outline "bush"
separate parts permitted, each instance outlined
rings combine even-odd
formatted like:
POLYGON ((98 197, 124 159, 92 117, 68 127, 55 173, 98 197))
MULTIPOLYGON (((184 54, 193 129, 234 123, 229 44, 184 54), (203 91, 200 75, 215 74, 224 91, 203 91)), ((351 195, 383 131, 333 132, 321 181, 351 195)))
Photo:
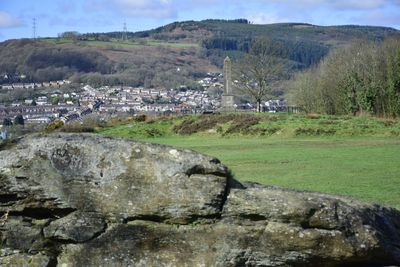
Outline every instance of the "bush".
POLYGON ((61 121, 57 121, 59 120, 55 121, 54 121, 50 123, 45 127, 44 131, 47 133, 53 132, 58 129, 62 127, 65 124, 61 121))
POLYGON ((163 136, 163 134, 160 130, 153 128, 149 128, 151 129, 146 129, 145 131, 148 137, 159 137, 163 136))
POLYGON ((203 115, 197 120, 191 119, 187 119, 185 120, 181 123, 175 126, 174 126, 173 130, 175 133, 188 135, 199 132, 204 131, 215 128, 218 124, 222 124, 226 123, 230 121, 235 121, 238 117, 239 119, 240 115, 234 114, 230 114, 226 115, 203 115))
POLYGON ((229 134, 237 133, 248 134, 252 134, 253 129, 249 129, 253 126, 258 124, 260 120, 260 118, 259 117, 251 116, 241 116, 238 121, 233 124, 225 131, 224 135, 229 134))
POLYGON ((252 134, 258 134, 262 136, 268 136, 272 135, 281 130, 282 129, 277 127, 275 128, 256 128, 252 129, 252 134))
POLYGON ((136 116, 134 120, 137 122, 142 122, 146 121, 147 118, 145 114, 141 114, 141 115, 136 116))
POLYGON ((95 132, 95 131, 94 127, 86 125, 86 124, 83 123, 74 122, 70 123, 63 125, 60 129, 61 132, 78 133, 88 132, 90 133, 95 132))
POLYGON ((313 113, 309 113, 311 114, 308 114, 305 116, 309 119, 320 119, 321 117, 321 115, 313 113))

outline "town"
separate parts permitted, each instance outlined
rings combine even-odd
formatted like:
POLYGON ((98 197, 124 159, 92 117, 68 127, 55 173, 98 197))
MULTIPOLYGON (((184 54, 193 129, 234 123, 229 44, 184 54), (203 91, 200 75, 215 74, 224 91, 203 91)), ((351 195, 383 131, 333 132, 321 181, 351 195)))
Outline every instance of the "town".
MULTIPOLYGON (((8 106, 0 104, 0 123, 7 119, 12 121, 17 115, 23 115, 24 123, 31 124, 46 124, 58 119, 66 122, 80 119, 94 112, 101 117, 111 117, 133 115, 138 114, 161 115, 207 113, 218 111, 221 106, 221 96, 223 92, 223 75, 219 73, 208 73, 206 77, 197 82, 203 90, 193 90, 183 85, 175 89, 152 89, 140 87, 136 88, 128 86, 106 86, 95 88, 89 85, 81 85, 80 90, 70 93, 62 92, 61 87, 71 83, 67 80, 50 82, 46 83, 12 84, 1 85, 1 90, 12 90, 19 89, 32 90, 43 87, 51 88, 51 93, 34 98, 12 103, 8 106)), ((269 100, 264 103, 264 111, 273 112, 286 110, 288 104, 283 100, 269 100)), ((234 105, 237 110, 252 110, 255 106, 251 103, 243 101, 234 105)))

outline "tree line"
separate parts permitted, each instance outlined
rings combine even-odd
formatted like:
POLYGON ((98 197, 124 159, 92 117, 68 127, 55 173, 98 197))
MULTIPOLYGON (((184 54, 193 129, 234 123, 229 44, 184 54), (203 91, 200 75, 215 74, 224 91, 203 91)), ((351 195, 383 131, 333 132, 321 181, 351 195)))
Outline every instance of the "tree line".
POLYGON ((359 40, 344 48, 333 51, 317 66, 301 73, 296 76, 291 84, 293 101, 305 111, 319 113, 339 115, 347 114, 352 115, 365 113, 378 116, 389 117, 400 117, 400 37, 391 37, 382 42, 378 42, 359 40))

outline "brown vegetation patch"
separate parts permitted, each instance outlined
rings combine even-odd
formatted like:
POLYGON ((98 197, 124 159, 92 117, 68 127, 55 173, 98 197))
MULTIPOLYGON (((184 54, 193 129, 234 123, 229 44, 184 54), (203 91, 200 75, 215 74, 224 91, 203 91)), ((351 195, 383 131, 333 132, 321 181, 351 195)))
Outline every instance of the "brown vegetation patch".
MULTIPOLYGON (((174 126, 173 130, 175 133, 189 135, 195 133, 212 129, 216 128, 219 124, 223 124, 227 123, 231 121, 235 122, 235 124, 239 124, 246 123, 247 120, 255 121, 251 118, 256 118, 256 117, 252 115, 234 114, 229 114, 225 115, 202 115, 198 120, 192 119, 187 119, 178 125, 174 126)), ((260 119, 258 119, 257 117, 257 124, 260 119)), ((249 127, 255 124, 251 124, 249 127)), ((247 126, 243 126, 242 128, 247 126)))
POLYGON ((340 123, 340 121, 336 120, 323 120, 319 122, 317 122, 321 125, 336 125, 340 123))
POLYGON ((217 115, 213 115, 205 115, 201 116, 197 119, 193 118, 186 119, 179 124, 174 126, 173 131, 179 134, 189 135, 195 133, 214 129, 218 133, 223 135, 236 134, 236 133, 243 134, 249 134, 270 135, 280 130, 280 128, 259 128, 253 129, 252 127, 256 125, 263 120, 272 121, 276 121, 280 119, 273 116, 263 117, 257 116, 253 114, 235 114, 217 115), (224 131, 223 126, 225 124, 232 122, 228 129, 224 131))
POLYGON ((398 123, 398 120, 394 119, 386 118, 388 119, 383 119, 382 118, 381 123, 385 125, 383 126, 389 127, 394 125, 398 123))
POLYGON ((321 117, 321 115, 312 113, 309 114, 308 115, 307 113, 306 118, 311 119, 320 119, 321 117))
POLYGON ((261 119, 259 117, 248 115, 243 115, 238 118, 238 120, 234 123, 225 131, 224 135, 236 133, 249 134, 255 133, 254 132, 254 130, 249 128, 251 127, 258 124, 259 123, 261 119))
POLYGON ((70 123, 66 124, 62 127, 60 129, 61 132, 78 133, 83 133, 88 132, 86 133, 91 133, 95 132, 95 128, 94 127, 79 123, 75 122, 74 123, 70 123))
POLYGON ((300 128, 295 129, 295 135, 297 136, 301 135, 318 136, 329 135, 333 135, 337 132, 336 131, 335 129, 312 128, 304 128, 300 127, 300 128))
POLYGON ((281 130, 281 128, 275 127, 271 128, 255 128, 251 129, 251 133, 255 135, 268 136, 272 135, 281 130))

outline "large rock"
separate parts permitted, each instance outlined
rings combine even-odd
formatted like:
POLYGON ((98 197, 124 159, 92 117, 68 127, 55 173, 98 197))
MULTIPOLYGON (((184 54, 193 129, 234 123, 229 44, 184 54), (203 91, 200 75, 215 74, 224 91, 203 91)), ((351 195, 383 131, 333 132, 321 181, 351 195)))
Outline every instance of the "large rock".
POLYGON ((87 135, 56 134, 46 136, 36 135, 19 140, 14 147, 0 151, 0 266, 218 266, 384 266, 400 264, 400 212, 394 209, 362 203, 354 200, 314 193, 302 192, 257 185, 242 185, 230 177, 229 171, 216 159, 190 151, 165 146, 87 135))

